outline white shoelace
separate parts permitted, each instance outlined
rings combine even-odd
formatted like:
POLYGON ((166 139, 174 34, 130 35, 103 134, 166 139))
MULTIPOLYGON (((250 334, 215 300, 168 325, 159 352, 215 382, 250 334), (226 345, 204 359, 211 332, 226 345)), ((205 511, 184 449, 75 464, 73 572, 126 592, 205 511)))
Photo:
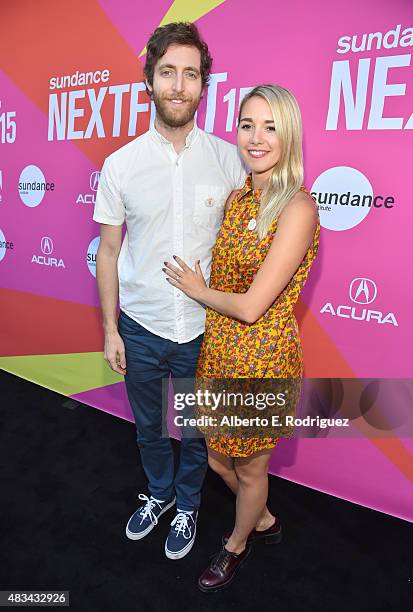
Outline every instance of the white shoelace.
POLYGON ((153 509, 157 504, 160 509, 163 502, 152 497, 150 498, 144 494, 138 494, 138 498, 146 502, 144 507, 142 509, 139 514, 142 518, 140 525, 145 519, 149 517, 152 522, 156 525, 158 524, 157 516, 153 513, 153 509))
POLYGON ((176 515, 171 524, 172 527, 175 527, 176 537, 182 532, 183 537, 186 539, 191 539, 192 533, 188 522, 190 517, 193 521, 193 511, 178 511, 177 515, 176 515))

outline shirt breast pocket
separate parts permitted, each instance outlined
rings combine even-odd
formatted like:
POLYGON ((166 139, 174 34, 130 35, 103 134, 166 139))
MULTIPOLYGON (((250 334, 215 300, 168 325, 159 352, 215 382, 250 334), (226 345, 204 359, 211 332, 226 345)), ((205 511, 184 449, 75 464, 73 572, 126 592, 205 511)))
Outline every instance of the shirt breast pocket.
POLYGON ((205 229, 218 231, 223 219, 226 199, 228 194, 224 187, 207 185, 195 185, 195 197, 193 218, 194 224, 205 229))

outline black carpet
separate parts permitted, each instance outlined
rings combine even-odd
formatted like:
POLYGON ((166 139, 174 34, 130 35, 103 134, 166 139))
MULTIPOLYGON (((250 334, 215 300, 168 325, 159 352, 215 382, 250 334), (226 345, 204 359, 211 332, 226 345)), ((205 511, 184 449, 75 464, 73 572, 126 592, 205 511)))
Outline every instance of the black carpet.
POLYGON ((270 508, 279 513, 284 529, 282 544, 271 546, 256 542, 253 552, 231 586, 221 592, 205 594, 198 590, 197 579, 208 563, 209 556, 218 550, 221 534, 233 524, 234 498, 215 474, 209 471, 204 489, 196 544, 187 557, 176 562, 165 558, 163 549, 173 511, 162 517, 158 526, 145 539, 135 542, 128 540, 124 534, 126 522, 137 506, 136 493, 146 492, 144 474, 139 461, 133 425, 85 405, 66 408, 67 398, 4 372, 0 372, 1 404, 1 443, 0 590, 70 590, 70 608, 75 610, 112 611, 214 610, 301 612, 382 611, 413 612, 413 527, 410 523, 335 498, 276 477, 270 477, 270 508))

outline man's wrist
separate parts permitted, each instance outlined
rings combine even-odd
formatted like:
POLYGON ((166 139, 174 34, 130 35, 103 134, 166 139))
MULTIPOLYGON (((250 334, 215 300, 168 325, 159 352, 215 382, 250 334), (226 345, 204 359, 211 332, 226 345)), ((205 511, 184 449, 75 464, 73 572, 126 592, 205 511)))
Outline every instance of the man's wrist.
POLYGON ((109 335, 114 333, 118 333, 118 330, 117 321, 111 320, 112 321, 105 322, 103 323, 103 327, 105 335, 109 335))

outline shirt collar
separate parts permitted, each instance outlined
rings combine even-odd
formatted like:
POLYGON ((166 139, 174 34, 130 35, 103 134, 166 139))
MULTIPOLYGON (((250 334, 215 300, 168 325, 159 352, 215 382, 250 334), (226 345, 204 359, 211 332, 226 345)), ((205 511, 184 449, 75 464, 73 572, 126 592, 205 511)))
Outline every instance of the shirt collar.
POLYGON ((253 189, 252 184, 252 174, 248 174, 246 178, 245 183, 239 194, 238 198, 242 198, 247 195, 251 194, 257 196, 255 197, 260 197, 262 190, 260 189, 253 189))
MULTIPOLYGON (((192 129, 187 135, 185 144, 185 148, 190 148, 195 141, 199 133, 199 129, 195 121, 192 129)), ((154 124, 149 130, 153 138, 164 144, 170 145, 172 143, 166 138, 156 129, 154 124)))

